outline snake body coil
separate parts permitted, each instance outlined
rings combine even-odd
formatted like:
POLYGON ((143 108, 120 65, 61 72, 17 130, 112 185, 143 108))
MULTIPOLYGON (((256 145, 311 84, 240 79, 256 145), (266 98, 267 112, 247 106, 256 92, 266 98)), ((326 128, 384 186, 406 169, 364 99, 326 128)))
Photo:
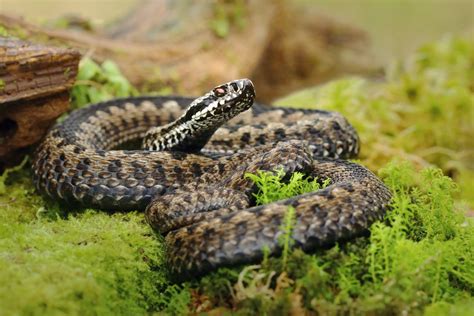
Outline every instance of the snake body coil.
POLYGON ((376 176, 362 166, 343 160, 357 155, 359 147, 357 133, 341 114, 333 112, 272 107, 256 104, 251 107, 255 96, 250 80, 237 80, 217 87, 197 100, 181 97, 141 97, 113 100, 77 110, 51 130, 36 151, 33 166, 35 184, 39 190, 54 198, 83 206, 112 210, 146 210, 146 218, 153 228, 165 234, 169 253, 168 258, 171 270, 182 277, 200 274, 220 266, 251 262, 261 258, 265 247, 274 255, 281 251, 278 241, 286 211, 291 205, 295 210, 295 223, 293 231, 294 245, 307 251, 360 235, 372 222, 382 217, 391 197, 390 192, 376 176), (331 178, 331 184, 325 189, 256 207, 251 197, 256 187, 243 175, 261 170, 271 171, 282 167, 286 175, 298 171, 320 179, 331 178), (126 142, 144 138, 144 146, 150 150, 115 150, 126 142))

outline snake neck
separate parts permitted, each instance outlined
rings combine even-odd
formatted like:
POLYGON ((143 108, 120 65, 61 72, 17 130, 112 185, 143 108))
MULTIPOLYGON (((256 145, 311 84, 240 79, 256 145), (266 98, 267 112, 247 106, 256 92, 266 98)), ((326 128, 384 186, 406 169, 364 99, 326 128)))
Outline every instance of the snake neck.
POLYGON ((153 151, 162 151, 169 150, 191 152, 198 152, 204 147, 216 130, 228 121, 237 115, 249 109, 253 104, 255 97, 255 93, 253 85, 249 79, 242 79, 233 81, 215 88, 205 95, 193 101, 184 114, 175 121, 163 126, 153 128, 148 131, 143 139, 142 148, 153 151))
POLYGON ((200 122, 192 121, 184 121, 178 120, 163 126, 153 128, 149 130, 144 138, 142 148, 144 149, 156 151, 166 151, 171 150, 191 152, 199 152, 209 140, 214 133, 224 122, 216 122, 205 124, 200 124, 200 122))

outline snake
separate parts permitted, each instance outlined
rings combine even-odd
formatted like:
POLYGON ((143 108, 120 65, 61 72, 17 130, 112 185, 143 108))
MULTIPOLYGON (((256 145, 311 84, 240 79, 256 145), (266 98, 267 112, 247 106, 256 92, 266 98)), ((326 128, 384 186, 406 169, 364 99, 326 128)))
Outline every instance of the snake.
POLYGON ((35 150, 32 163, 34 185, 42 194, 68 205, 111 211, 144 211, 146 220, 155 231, 163 235, 166 248, 166 262, 172 274, 185 278, 200 276, 221 267, 252 263, 262 259, 265 254, 277 256, 282 252, 281 236, 286 233, 283 227, 290 208, 294 210, 291 232, 292 246, 309 252, 352 239, 366 233, 371 224, 383 218, 390 204, 391 192, 377 176, 364 166, 350 161, 359 154, 359 137, 353 126, 340 113, 322 110, 271 106, 255 102, 256 95, 253 83, 248 79, 238 79, 218 86, 198 98, 179 96, 142 96, 114 99, 72 111, 66 118, 53 126, 35 150), (318 181, 329 179, 329 185, 322 189, 263 205, 256 205, 255 196, 258 186, 245 174, 281 170, 284 182, 296 171, 318 181))

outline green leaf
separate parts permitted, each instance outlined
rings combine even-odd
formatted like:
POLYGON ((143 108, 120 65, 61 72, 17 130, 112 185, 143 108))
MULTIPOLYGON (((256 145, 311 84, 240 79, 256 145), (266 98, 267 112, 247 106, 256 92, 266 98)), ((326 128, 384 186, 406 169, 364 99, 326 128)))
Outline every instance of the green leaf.
POLYGON ((101 70, 97 63, 96 63, 91 59, 87 57, 81 60, 79 67, 77 78, 77 80, 92 80, 95 76, 101 72, 101 70))

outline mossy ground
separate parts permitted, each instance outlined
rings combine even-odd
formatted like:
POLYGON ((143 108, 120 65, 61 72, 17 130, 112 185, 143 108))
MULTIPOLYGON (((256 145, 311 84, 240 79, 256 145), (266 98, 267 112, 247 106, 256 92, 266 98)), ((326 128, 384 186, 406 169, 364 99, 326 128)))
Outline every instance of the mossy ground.
MULTIPOLYGON (((277 103, 341 111, 352 122, 360 133, 362 144, 361 162, 377 172, 394 193, 392 209, 383 222, 373 225, 368 236, 311 254, 286 247, 282 258, 265 258, 259 265, 219 270, 201 279, 181 284, 171 284, 163 265, 165 254, 160 237, 154 234, 145 222, 142 214, 108 214, 91 210, 71 210, 41 198, 32 186, 28 164, 11 171, 0 179, 0 304, 0 310, 6 314, 72 314, 83 315, 164 313, 169 314, 208 311, 244 314, 283 314, 316 311, 322 314, 350 313, 355 314, 367 313, 461 315, 473 310, 474 270, 474 231, 471 218, 463 214, 464 206, 474 204, 472 135, 474 75, 474 43, 459 38, 443 40, 423 47, 408 61, 390 68, 384 82, 374 83, 358 78, 344 79, 290 96, 277 103)), ((121 95, 135 93, 110 66, 113 71, 94 84, 100 91, 100 85, 108 85, 110 77, 122 88, 121 95)), ((288 220, 282 229, 287 237, 291 237, 292 217, 289 210, 288 220)), ((281 191, 291 191, 304 181, 299 179, 289 186, 281 186, 281 191)), ((274 187, 275 183, 262 180, 263 186, 274 187)), ((282 238, 283 245, 291 245, 291 238, 282 238)))

